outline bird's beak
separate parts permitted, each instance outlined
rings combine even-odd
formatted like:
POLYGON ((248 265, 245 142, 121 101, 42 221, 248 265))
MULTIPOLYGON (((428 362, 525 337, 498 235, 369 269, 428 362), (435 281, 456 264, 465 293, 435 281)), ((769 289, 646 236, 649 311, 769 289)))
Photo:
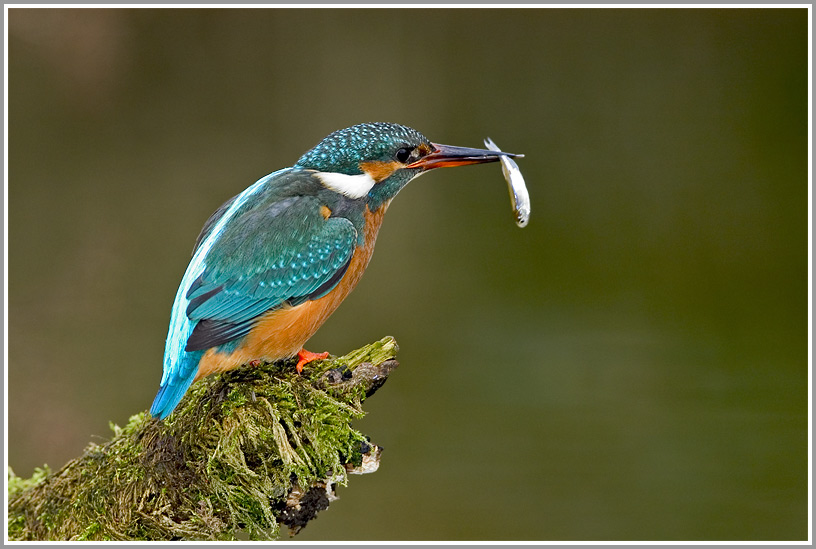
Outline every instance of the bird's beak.
POLYGON ((498 161, 502 156, 515 157, 523 157, 523 155, 504 152, 453 146, 440 144, 432 143, 433 150, 432 152, 405 166, 407 168, 422 168, 426 170, 442 167, 451 167, 498 161))

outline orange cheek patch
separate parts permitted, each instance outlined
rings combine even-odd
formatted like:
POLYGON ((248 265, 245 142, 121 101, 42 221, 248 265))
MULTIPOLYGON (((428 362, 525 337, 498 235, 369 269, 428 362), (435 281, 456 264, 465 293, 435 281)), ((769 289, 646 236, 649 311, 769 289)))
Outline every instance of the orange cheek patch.
POLYGON ((385 162, 381 161, 371 161, 369 162, 363 162, 359 165, 362 171, 368 174, 378 183, 382 181, 394 173, 395 171, 403 166, 402 164, 396 161, 389 161, 385 162))

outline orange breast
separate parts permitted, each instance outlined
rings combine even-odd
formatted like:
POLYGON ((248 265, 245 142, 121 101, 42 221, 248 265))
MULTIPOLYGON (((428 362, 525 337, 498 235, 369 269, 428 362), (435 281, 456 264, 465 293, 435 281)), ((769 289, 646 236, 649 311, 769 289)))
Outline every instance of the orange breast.
POLYGON ((200 361, 196 380, 211 374, 230 370, 254 360, 260 360, 270 362, 283 358, 294 356, 312 336, 355 287, 361 278, 371 258, 379 229, 388 204, 384 204, 376 213, 365 210, 365 246, 356 248, 346 273, 335 288, 325 296, 317 300, 306 302, 294 307, 286 307, 271 311, 263 315, 244 340, 243 344, 230 353, 217 352, 214 348, 208 350, 200 361))

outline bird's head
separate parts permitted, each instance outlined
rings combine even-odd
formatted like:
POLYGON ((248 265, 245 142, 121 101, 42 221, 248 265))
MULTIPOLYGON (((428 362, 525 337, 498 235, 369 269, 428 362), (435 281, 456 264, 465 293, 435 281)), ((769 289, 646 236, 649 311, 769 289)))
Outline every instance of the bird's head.
POLYGON ((326 187, 354 199, 367 199, 370 209, 375 210, 389 201, 412 179, 432 169, 498 161, 502 155, 519 156, 510 153, 437 144, 429 141, 424 135, 409 127, 390 123, 364 123, 333 132, 299 159, 294 167, 316 170, 317 176, 326 187))

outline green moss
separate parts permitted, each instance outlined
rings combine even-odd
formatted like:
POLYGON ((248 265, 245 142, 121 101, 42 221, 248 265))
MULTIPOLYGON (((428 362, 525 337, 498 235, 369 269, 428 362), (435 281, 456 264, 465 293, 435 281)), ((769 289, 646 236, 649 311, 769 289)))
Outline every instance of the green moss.
POLYGON ((10 498, 14 496, 18 493, 37 485, 52 473, 50 469, 46 464, 41 468, 35 468, 34 473, 30 479, 24 479, 17 476, 9 466, 8 470, 8 497, 10 498))
POLYGON ((19 540, 72 539, 78 540, 189 539, 275 539, 280 533, 279 515, 291 490, 323 485, 327 481, 347 483, 346 462, 359 465, 367 438, 350 424, 364 415, 361 407, 370 383, 333 385, 324 383, 324 374, 333 369, 350 372, 365 362, 378 364, 395 357, 397 346, 391 337, 344 356, 315 363, 301 375, 295 373, 293 361, 240 369, 194 383, 174 413, 165 421, 154 420, 145 412, 132 416, 123 428, 112 424, 113 438, 104 445, 89 445, 84 454, 55 473, 43 468, 30 479, 19 479, 9 470, 9 539, 19 540))
POLYGON ((85 528, 84 532, 76 539, 79 541, 84 541, 94 539, 94 535, 98 533, 102 528, 99 523, 94 522, 85 528))

